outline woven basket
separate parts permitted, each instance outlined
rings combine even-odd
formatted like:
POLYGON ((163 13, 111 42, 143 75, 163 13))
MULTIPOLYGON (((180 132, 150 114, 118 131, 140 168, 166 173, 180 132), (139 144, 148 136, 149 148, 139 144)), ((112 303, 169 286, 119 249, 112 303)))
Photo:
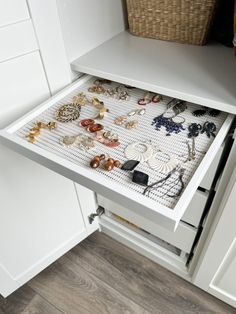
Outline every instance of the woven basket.
POLYGON ((138 36, 166 40, 199 45, 205 44, 207 40, 217 0, 127 0, 128 17, 130 32, 138 36))

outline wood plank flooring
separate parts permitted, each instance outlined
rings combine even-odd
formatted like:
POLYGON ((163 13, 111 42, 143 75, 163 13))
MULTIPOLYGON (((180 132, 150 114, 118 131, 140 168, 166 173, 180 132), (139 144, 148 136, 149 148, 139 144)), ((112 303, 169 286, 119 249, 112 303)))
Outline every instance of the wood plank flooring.
POLYGON ((236 313, 236 310, 213 297, 151 261, 101 233, 96 232, 57 261, 21 288, 6 299, 0 298, 0 314, 56 314, 60 313, 75 314, 124 314, 132 313, 139 314, 143 313, 164 314, 187 314, 194 313, 201 314, 208 313, 221 314, 236 313))

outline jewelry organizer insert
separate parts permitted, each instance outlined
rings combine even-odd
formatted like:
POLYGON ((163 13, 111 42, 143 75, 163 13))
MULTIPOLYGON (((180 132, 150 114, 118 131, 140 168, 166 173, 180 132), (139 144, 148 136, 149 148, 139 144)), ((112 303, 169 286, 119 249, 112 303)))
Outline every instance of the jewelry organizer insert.
MULTIPOLYGON (((159 148, 163 153, 158 154, 158 159, 163 162, 168 162, 168 155, 175 156, 181 163, 185 171, 183 177, 184 188, 182 192, 182 197, 185 190, 209 149, 212 143, 216 141, 219 148, 230 127, 233 117, 222 112, 216 117, 205 116, 197 117, 192 114, 193 111, 199 109, 199 105, 187 103, 187 109, 180 115, 186 120, 183 124, 184 130, 177 134, 173 133, 168 137, 163 126, 158 132, 152 122, 155 117, 165 112, 167 103, 172 99, 164 96, 160 103, 150 103, 145 106, 138 105, 138 100, 143 97, 145 91, 136 88, 128 89, 130 99, 121 101, 109 96, 88 92, 88 88, 92 86, 96 78, 88 76, 82 79, 83 82, 59 100, 51 101, 50 105, 42 106, 31 114, 11 125, 5 132, 12 133, 8 136, 0 134, 4 137, 8 137, 11 142, 13 137, 19 139, 20 145, 27 149, 37 147, 37 155, 44 151, 61 159, 55 163, 61 163, 65 160, 65 168, 68 161, 85 169, 87 177, 96 183, 96 177, 103 186, 102 190, 97 191, 95 186, 95 192, 103 194, 105 185, 107 191, 104 196, 109 197, 109 190, 114 189, 119 194, 126 189, 126 200, 129 195, 136 203, 141 201, 148 207, 158 211, 160 206, 161 215, 171 216, 169 211, 173 211, 181 197, 168 197, 168 186, 164 185, 157 190, 153 190, 147 195, 143 195, 145 187, 132 182, 132 173, 115 167, 112 171, 106 171, 99 167, 95 169, 90 168, 90 161, 96 155, 104 154, 119 161, 123 164, 127 159, 124 153, 125 148, 130 144, 136 142, 148 143, 155 149, 159 148), (94 135, 89 133, 83 128, 79 126, 79 120, 96 117, 97 110, 91 103, 81 107, 81 113, 79 119, 68 123, 57 122, 57 128, 51 131, 45 129, 33 144, 28 142, 27 135, 37 121, 56 121, 55 112, 61 106, 72 101, 72 98, 82 92, 89 98, 96 97, 110 110, 102 120, 95 121, 104 125, 104 130, 109 130, 118 134, 120 145, 114 148, 108 147, 96 141, 94 148, 84 151, 77 145, 68 147, 61 144, 61 139, 67 135, 71 136, 81 133, 93 137, 94 135), (192 123, 198 123, 202 125, 207 121, 211 121, 216 125, 216 138, 201 134, 195 138, 196 152, 196 159, 183 163, 188 155, 188 126, 192 123), (138 120, 138 128, 130 130, 121 125, 117 125, 113 122, 118 116, 125 115, 134 109, 141 109, 146 108, 146 114, 134 117, 138 120), (221 131, 220 139, 217 135, 221 131), (156 203, 149 203, 150 199, 156 203)), ((149 175, 149 185, 167 176, 150 168, 147 162, 138 165, 135 169, 149 175)), ((113 82, 104 86, 108 88, 119 86, 118 83, 113 82)), ((177 223, 181 219, 180 215, 176 218, 171 217, 171 221, 177 223)), ((178 192, 180 186, 173 186, 172 192, 178 192)), ((186 195, 186 208, 192 196, 186 195)), ((85 177, 85 172, 81 170, 81 175, 85 177)), ((70 177, 70 175, 60 172, 64 175, 70 177)), ((216 153, 216 148, 211 152, 216 153)), ((199 180, 203 178, 204 172, 199 180)), ((75 180, 76 176, 70 178, 75 180)), ((139 149, 142 150, 142 144, 139 149)), ((86 186, 92 189, 94 187, 86 186)))

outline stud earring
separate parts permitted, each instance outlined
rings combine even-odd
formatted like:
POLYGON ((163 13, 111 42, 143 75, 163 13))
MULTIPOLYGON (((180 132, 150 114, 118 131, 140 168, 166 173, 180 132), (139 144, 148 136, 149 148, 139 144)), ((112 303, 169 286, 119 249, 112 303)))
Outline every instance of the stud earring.
POLYGON ((99 155, 101 156, 95 156, 90 162, 90 167, 94 169, 98 168, 100 165, 101 160, 104 160, 105 159, 105 155, 103 154, 99 155))
POLYGON ((117 160, 112 159, 114 158, 109 158, 104 162, 103 167, 103 169, 107 171, 111 171, 114 167, 120 167, 120 162, 117 160))
POLYGON ((41 131, 41 129, 47 129, 51 131, 57 128, 57 123, 53 121, 49 121, 46 125, 44 122, 37 122, 34 127, 30 129, 29 133, 26 137, 30 143, 35 143, 36 139, 36 137, 40 135, 41 131))
POLYGON ((132 129, 136 129, 138 126, 138 121, 136 120, 132 120, 128 122, 127 122, 125 126, 127 128, 125 129, 131 130, 132 129))

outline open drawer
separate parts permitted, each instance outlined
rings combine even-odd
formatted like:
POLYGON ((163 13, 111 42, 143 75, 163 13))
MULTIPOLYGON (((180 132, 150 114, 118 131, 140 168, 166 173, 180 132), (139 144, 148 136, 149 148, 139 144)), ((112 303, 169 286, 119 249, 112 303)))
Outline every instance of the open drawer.
MULTIPOLYGON (((143 187, 132 182, 130 173, 117 168, 107 172, 101 168, 93 169, 89 167, 90 160, 96 155, 104 153, 118 160, 122 163, 127 160, 124 154, 125 147, 132 142, 151 140, 153 145, 158 145, 167 152, 182 156, 184 151, 187 155, 187 128, 178 134, 173 134, 167 137, 164 130, 157 131, 151 124, 154 117, 163 113, 170 98, 164 97, 162 101, 155 105, 151 104, 146 106, 146 114, 139 117, 139 125, 137 129, 130 130, 114 124, 114 120, 117 116, 125 114, 138 107, 137 99, 142 98, 144 91, 136 88, 130 90, 130 100, 121 102, 113 98, 88 92, 88 87, 92 85, 96 78, 89 76, 85 76, 59 93, 0 132, 1 142, 21 154, 72 180, 121 205, 128 208, 134 208, 138 214, 170 230, 175 230, 184 214, 197 188, 225 138, 227 134, 234 116, 223 112, 217 117, 211 117, 217 128, 216 137, 208 138, 205 134, 201 134, 196 140, 197 153, 195 160, 184 164, 185 171, 183 179, 184 183, 184 188, 179 198, 163 197, 164 191, 154 191, 148 195, 143 195, 143 187), (28 142, 26 136, 36 121, 55 121, 55 111, 63 104, 70 102, 72 97, 83 91, 89 97, 96 96, 104 102, 109 111, 106 117, 101 122, 106 128, 118 133, 121 144, 116 148, 110 148, 96 141, 96 147, 86 152, 75 146, 71 147, 65 147, 60 144, 60 139, 66 135, 74 135, 80 133, 89 134, 79 126, 79 120, 96 116, 97 109, 90 105, 82 107, 80 119, 69 123, 58 123, 57 129, 52 131, 44 130, 34 144, 28 142)), ((188 108, 182 114, 187 124, 194 122, 204 124, 206 117, 196 117, 192 115, 192 111, 200 107, 197 105, 188 103, 188 108)), ((145 163, 138 165, 137 169, 148 174, 150 183, 162 178, 161 174, 151 169, 145 163)))

